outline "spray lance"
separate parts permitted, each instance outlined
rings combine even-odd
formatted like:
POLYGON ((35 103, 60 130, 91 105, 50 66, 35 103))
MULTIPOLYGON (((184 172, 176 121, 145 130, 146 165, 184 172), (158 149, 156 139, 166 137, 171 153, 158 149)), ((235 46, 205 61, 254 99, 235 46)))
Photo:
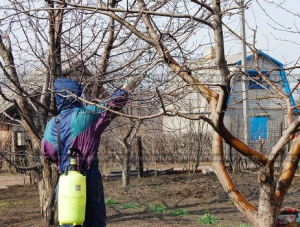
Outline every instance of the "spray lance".
POLYGON ((79 226, 83 225, 85 219, 86 199, 86 177, 80 173, 79 168, 77 164, 76 158, 80 155, 80 151, 75 148, 70 148, 68 152, 68 156, 70 157, 70 162, 68 166, 65 171, 65 173, 61 175, 59 180, 58 195, 58 220, 60 225, 68 225, 79 226))

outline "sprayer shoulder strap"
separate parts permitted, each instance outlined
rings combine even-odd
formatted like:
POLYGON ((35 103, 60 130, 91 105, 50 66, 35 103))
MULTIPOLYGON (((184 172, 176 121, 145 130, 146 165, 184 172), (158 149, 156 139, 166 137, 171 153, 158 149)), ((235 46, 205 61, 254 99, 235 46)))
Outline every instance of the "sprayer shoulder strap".
POLYGON ((57 138, 58 152, 59 162, 61 158, 61 145, 60 130, 60 115, 57 115, 55 119, 57 130, 57 138))

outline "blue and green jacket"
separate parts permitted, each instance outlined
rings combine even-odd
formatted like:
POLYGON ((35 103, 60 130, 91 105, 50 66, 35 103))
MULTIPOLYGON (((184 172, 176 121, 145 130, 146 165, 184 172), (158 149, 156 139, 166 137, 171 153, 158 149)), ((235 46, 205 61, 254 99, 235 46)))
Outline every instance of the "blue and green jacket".
MULTIPOLYGON (((95 105, 90 105, 84 108, 79 101, 68 93, 69 91, 80 98, 82 92, 81 87, 79 84, 72 80, 62 78, 58 78, 54 84, 55 96, 57 105, 57 109, 60 116, 60 129, 61 151, 61 156, 58 155, 58 147, 57 126, 54 116, 47 124, 41 144, 41 151, 43 156, 56 164, 63 173, 69 164, 68 152, 69 148, 76 148, 80 150, 81 154, 77 161, 77 162, 84 171, 96 157, 100 144, 101 135, 106 128, 117 115, 108 110, 105 110, 95 105)), ((120 111, 127 102, 128 100, 128 95, 127 91, 121 88, 113 94, 109 100, 101 105, 115 111, 120 111)))

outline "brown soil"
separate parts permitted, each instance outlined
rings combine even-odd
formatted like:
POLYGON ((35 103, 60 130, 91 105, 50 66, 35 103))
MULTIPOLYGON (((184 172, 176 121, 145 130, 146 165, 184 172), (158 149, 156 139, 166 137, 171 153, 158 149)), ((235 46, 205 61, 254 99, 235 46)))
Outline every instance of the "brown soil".
MULTIPOLYGON (((108 227, 124 227, 128 226, 133 227, 180 227, 218 226, 223 227, 228 226, 232 227, 251 226, 247 220, 237 209, 229 199, 214 174, 204 174, 198 173, 194 175, 183 174, 173 175, 163 175, 156 177, 136 178, 132 178, 130 186, 122 188, 120 179, 116 180, 104 181, 106 199, 111 198, 119 203, 112 206, 107 206, 108 227), (196 222, 198 218, 206 213, 208 213, 219 221, 210 225, 196 222), (155 213, 151 211, 157 203, 158 204, 165 206, 167 210, 161 213, 155 213), (180 208, 188 212, 189 216, 172 216, 171 213, 180 208), (122 206, 130 203, 137 207, 133 209, 123 209, 122 206)), ((26 186, 11 186, 8 188, 0 189, 0 227, 27 227, 41 226, 40 221, 38 194, 37 186, 24 185, 26 186)), ((232 175, 241 192, 253 203, 257 205, 257 198, 259 191, 257 185, 257 175, 248 173, 231 174, 232 175)), ((300 186, 300 178, 296 177, 284 201, 284 206, 299 208, 300 186)))

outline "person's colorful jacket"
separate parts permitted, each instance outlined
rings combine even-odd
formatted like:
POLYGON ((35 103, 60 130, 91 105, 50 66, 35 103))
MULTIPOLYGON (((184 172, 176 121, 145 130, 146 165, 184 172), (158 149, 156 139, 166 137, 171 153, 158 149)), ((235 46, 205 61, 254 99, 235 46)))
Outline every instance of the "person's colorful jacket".
MULTIPOLYGON (((85 107, 75 98, 67 93, 66 90, 80 97, 82 92, 81 87, 79 84, 72 80, 62 78, 58 78, 55 82, 54 87, 55 94, 58 112, 60 116, 60 127, 61 149, 61 161, 58 157, 58 149, 57 126, 54 116, 47 124, 42 142, 41 149, 43 156, 53 162, 58 166, 59 170, 64 172, 69 163, 69 158, 67 154, 69 148, 76 148, 80 150, 82 155, 79 159, 79 164, 82 168, 86 169, 94 158, 96 158, 98 149, 100 144, 100 137, 103 132, 110 123, 117 115, 107 110, 107 111, 94 105, 90 105, 85 107)), ((101 104, 108 108, 119 112, 127 102, 128 98, 128 94, 127 91, 121 88, 113 94, 108 102, 101 104)))

